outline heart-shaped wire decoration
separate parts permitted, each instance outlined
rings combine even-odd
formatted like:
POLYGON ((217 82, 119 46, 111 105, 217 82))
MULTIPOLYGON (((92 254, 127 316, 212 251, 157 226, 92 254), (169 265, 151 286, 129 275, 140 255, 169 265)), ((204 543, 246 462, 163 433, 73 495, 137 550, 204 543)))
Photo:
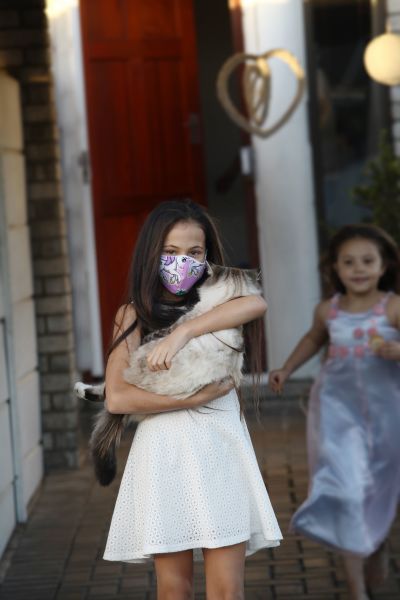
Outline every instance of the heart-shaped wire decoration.
POLYGON ((287 122, 301 100, 305 87, 305 74, 296 57, 285 49, 272 49, 260 55, 238 53, 229 58, 222 66, 217 77, 217 95, 222 105, 228 114, 236 124, 251 134, 266 138, 274 133, 287 122), (297 87, 293 98, 283 115, 272 125, 267 128, 263 127, 268 115, 271 90, 271 70, 268 61, 272 58, 277 58, 287 64, 296 77, 297 87), (230 77, 236 68, 242 65, 244 66, 242 82, 245 105, 248 117, 239 111, 231 99, 228 86, 230 77))

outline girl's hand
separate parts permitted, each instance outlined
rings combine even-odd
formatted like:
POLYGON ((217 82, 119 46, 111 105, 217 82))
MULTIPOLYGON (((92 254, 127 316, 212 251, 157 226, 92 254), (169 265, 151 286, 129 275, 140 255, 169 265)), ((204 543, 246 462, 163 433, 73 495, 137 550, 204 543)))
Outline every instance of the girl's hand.
POLYGON ((170 334, 156 345, 147 357, 147 361, 150 371, 166 370, 170 368, 172 360, 175 355, 191 338, 188 330, 183 324, 179 326, 170 334))
POLYGON ((400 361, 400 342, 392 341, 387 341, 380 345, 376 352, 377 355, 384 359, 389 360, 400 361))
POLYGON ((232 379, 228 378, 214 383, 209 384, 204 387, 190 398, 193 400, 193 406, 200 406, 212 401, 229 393, 235 387, 232 379))
POLYGON ((279 370, 274 370, 270 373, 268 382, 270 387, 274 393, 280 394, 282 393, 284 384, 289 375, 289 373, 284 369, 277 369, 279 370))

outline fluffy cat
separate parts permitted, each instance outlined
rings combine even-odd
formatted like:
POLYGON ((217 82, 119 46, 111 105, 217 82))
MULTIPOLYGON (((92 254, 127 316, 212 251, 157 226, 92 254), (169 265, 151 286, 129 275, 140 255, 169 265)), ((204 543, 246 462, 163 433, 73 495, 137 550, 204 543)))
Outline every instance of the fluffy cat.
MULTIPOLYGON (((124 378, 127 382, 145 390, 162 395, 169 395, 179 399, 184 399, 194 394, 208 384, 228 378, 232 378, 236 387, 239 387, 242 375, 244 344, 241 327, 209 333, 193 338, 176 354, 169 370, 151 371, 148 367, 146 358, 157 343, 182 323, 208 312, 213 308, 235 298, 261 294, 257 273, 250 271, 214 265, 208 265, 209 276, 199 288, 199 301, 179 318, 170 328, 158 331, 146 336, 138 349, 131 354, 129 367, 124 371, 124 378)), ((90 445, 97 478, 102 485, 108 485, 114 479, 116 471, 116 450, 123 432, 130 422, 143 420, 147 415, 132 414, 128 415, 110 414, 104 407, 97 417, 90 441, 90 445)), ((74 388, 78 396, 91 401, 104 401, 104 383, 96 386, 86 385, 79 381, 74 388)))

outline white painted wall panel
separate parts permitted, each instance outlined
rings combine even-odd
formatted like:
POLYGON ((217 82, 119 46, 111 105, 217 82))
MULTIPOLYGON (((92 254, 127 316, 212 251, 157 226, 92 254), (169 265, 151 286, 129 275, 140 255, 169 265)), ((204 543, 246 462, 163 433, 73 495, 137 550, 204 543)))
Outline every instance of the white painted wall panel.
POLYGON ((15 357, 16 378, 19 379, 37 367, 36 340, 34 314, 34 308, 32 300, 28 298, 18 303, 13 306, 13 318, 15 357))
POLYGON ((29 501, 36 490, 43 476, 43 463, 41 447, 37 446, 24 458, 24 461, 22 474, 23 480, 24 499, 27 506, 29 501))
POLYGON ((10 149, 22 151, 23 143, 22 124, 20 112, 19 89, 19 85, 17 81, 8 76, 5 72, 0 72, 0 86, 1 90, 0 99, 0 144, 4 150, 10 149))
POLYGON ((16 521, 14 502, 13 480, 14 476, 10 422, 9 405, 7 401, 8 397, 7 375, 6 371, 3 329, 2 323, 0 325, 0 556, 11 533, 14 528, 16 521))
POLYGON ((9 488, 2 494, 0 494, 0 556, 1 556, 5 548, 13 530, 16 524, 15 509, 13 489, 9 488))
POLYGON ((4 402, 0 405, 0 496, 8 487, 12 487, 13 476, 12 459, 11 434, 10 431, 10 419, 8 403, 4 402))
POLYGON ((6 357, 4 343, 4 326, 2 322, 0 322, 0 403, 8 400, 9 396, 8 381, 8 377, 6 367, 6 357))
POLYGON ((39 405, 39 392, 38 373, 34 371, 23 378, 17 381, 17 393, 18 411, 20 420, 19 424, 21 439, 21 449, 24 461, 26 456, 33 448, 39 444, 41 435, 41 429, 39 405))
POLYGON ((31 266, 32 262, 28 228, 26 222, 27 213, 22 145, 22 133, 18 84, 10 76, 0 72, 0 315, 2 321, 0 325, 0 556, 17 521, 26 521, 28 502, 42 478, 42 450, 40 442, 40 406, 37 368, 37 354, 31 266))
POLYGON ((18 225, 24 225, 27 221, 26 194, 24 160, 23 155, 18 153, 5 153, 2 158, 3 170, 5 174, 4 183, 4 194, 6 205, 7 222, 9 227, 14 227, 18 225))
POLYGON ((21 300, 32 296, 33 292, 31 264, 30 259, 30 248, 29 231, 27 226, 23 225, 9 229, 9 250, 11 285, 11 295, 13 303, 17 303, 21 300))
MULTIPOLYGON (((0 319, 2 319, 3 318, 5 313, 4 300, 4 292, 2 288, 3 284, 0 276, 0 319)), ((0 196, 0 203, 1 201, 1 194, 0 196)), ((1 270, 1 265, 0 268, 1 270)))

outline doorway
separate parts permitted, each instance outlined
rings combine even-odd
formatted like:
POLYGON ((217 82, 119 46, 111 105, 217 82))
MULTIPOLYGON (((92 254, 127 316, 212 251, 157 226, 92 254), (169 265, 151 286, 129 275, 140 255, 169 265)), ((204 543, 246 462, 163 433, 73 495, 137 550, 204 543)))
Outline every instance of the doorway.
POLYGON ((255 223, 248 223, 249 217, 246 212, 245 185, 240 166, 240 150, 242 137, 239 129, 225 113, 216 96, 216 80, 219 69, 226 59, 235 52, 243 49, 234 47, 231 16, 227 0, 194 0, 194 7, 198 52, 200 100, 202 119, 204 163, 208 209, 217 220, 223 239, 229 264, 240 267, 258 267, 253 261, 249 248, 249 229, 255 228, 255 223))
POLYGON ((255 230, 255 224, 248 222, 239 158, 240 150, 240 133, 224 112, 215 95, 215 81, 219 67, 233 51, 230 16, 227 0, 194 0, 190 2, 173 0, 80 0, 88 122, 92 173, 92 185, 102 329, 105 348, 109 343, 114 315, 122 301, 130 258, 139 229, 147 215, 158 202, 170 198, 190 198, 206 205, 217 220, 226 248, 229 263, 240 267, 252 266, 249 257, 249 228, 255 230))

